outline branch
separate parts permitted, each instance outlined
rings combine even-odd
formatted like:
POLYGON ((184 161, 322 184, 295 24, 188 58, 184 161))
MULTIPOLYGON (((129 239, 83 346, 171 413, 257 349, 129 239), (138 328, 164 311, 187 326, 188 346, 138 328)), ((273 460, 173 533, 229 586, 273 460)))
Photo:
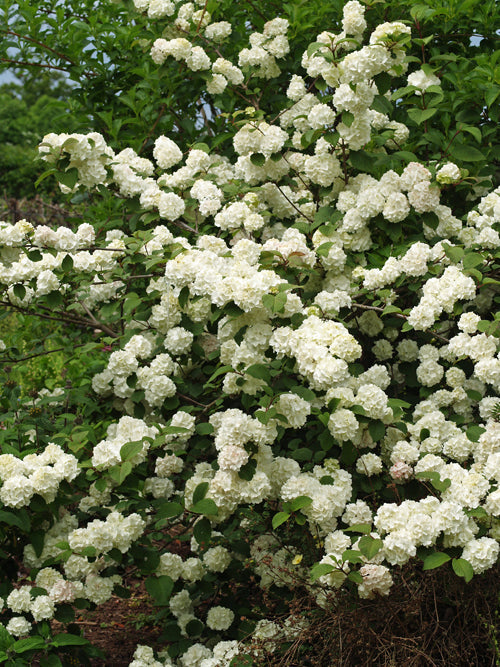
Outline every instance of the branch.
MULTIPOLYGON (((53 350, 49 350, 42 352, 23 357, 15 359, 5 359, 7 360, 0 359, 0 363, 4 363, 7 364, 12 363, 16 363, 21 361, 25 361, 36 357, 48 355, 49 354, 66 350, 66 348, 58 348, 53 350)), ((83 347, 86 343, 76 345, 72 345, 73 349, 80 348, 78 347, 83 347)))
POLYGON ((19 312, 58 322, 64 322, 78 326, 88 328, 99 329, 108 335, 113 338, 119 338, 119 335, 117 334, 111 329, 105 325, 81 318, 73 318, 64 313, 58 313, 58 317, 39 312, 11 304, 10 302, 6 302, 0 301, 0 305, 13 309, 19 312))
POLYGON ((155 129, 157 125, 164 113, 166 108, 166 104, 164 103, 161 107, 159 113, 150 130, 147 136, 144 140, 138 152, 138 155, 140 155, 149 140, 155 129))
POLYGON ((57 70, 65 72, 68 72, 68 69, 51 65, 18 61, 1 57, 0 62, 5 62, 20 66, 21 67, 28 67, 32 66, 42 68, 57 70))
POLYGON ((35 44, 53 53, 59 57, 69 62, 74 65, 77 64, 64 54, 57 51, 45 44, 37 41, 29 37, 20 34, 11 30, 7 30, 3 29, 2 31, 6 34, 12 35, 30 42, 35 44))
MULTIPOLYGON (((384 312, 385 308, 356 303, 352 303, 352 307, 357 308, 368 310, 371 310, 379 312, 384 312)), ((430 334, 446 343, 449 343, 449 340, 445 337, 431 329, 423 332, 425 332, 430 334)), ((396 313, 392 312, 390 315, 406 321, 408 318, 408 316, 401 313, 396 313)))

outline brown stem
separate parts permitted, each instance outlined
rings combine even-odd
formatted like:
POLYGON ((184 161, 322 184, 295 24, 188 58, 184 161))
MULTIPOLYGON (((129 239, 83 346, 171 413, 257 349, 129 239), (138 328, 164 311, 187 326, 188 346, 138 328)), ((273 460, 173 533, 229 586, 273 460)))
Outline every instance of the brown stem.
POLYGON ((62 71, 64 72, 68 72, 68 69, 51 65, 46 64, 34 63, 19 61, 1 57, 0 62, 6 62, 23 67, 27 67, 32 66, 36 67, 62 71))
POLYGON ((11 30, 2 30, 5 34, 12 35, 35 44, 53 53, 59 57, 65 60, 74 65, 77 64, 64 54, 59 52, 45 44, 29 37, 18 33, 11 30))
MULTIPOLYGON (((58 348, 53 350, 49 350, 31 355, 23 357, 16 359, 12 359, 0 360, 0 363, 7 363, 7 364, 20 362, 23 361, 57 352, 63 351, 67 348, 58 348)), ((74 345, 71 347, 76 348, 86 345, 86 343, 81 343, 83 344, 74 345)))
POLYGON ((161 107, 157 117, 152 126, 147 136, 144 140, 138 152, 139 156, 141 154, 146 145, 153 133, 157 125, 164 113, 166 108, 166 104, 163 104, 161 107))
MULTIPOLYGON (((351 303, 353 307, 367 310, 371 310, 379 312, 384 312, 385 308, 368 305, 355 303, 351 303)), ((443 336, 431 329, 430 328, 427 332, 437 338, 438 338, 444 342, 449 343, 449 340, 443 336)), ((406 321, 409 317, 401 313, 390 313, 391 315, 396 317, 400 319, 404 319, 406 321)))
POLYGON ((58 313, 59 317, 49 315, 11 304, 10 302, 6 302, 0 301, 0 305, 10 308, 23 313, 33 315, 41 318, 59 322, 63 322, 86 328, 100 329, 101 330, 112 338, 118 338, 119 336, 110 328, 103 324, 90 321, 83 318, 73 318, 64 313, 58 313))

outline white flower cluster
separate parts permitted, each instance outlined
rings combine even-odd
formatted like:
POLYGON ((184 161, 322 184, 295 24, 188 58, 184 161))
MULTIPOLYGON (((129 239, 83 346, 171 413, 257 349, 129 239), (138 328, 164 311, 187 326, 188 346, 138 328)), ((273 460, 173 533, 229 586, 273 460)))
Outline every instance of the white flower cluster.
POLYGON ((94 447, 92 459, 92 465, 99 468, 104 469, 108 468, 121 462, 121 448, 128 443, 135 442, 141 442, 142 446, 141 450, 131 458, 129 459, 133 466, 145 461, 150 444, 147 438, 154 438, 159 432, 155 426, 149 427, 141 420, 127 416, 123 416, 116 424, 112 424, 108 427, 106 439, 101 441, 94 447))
POLYGON ((0 478, 2 482, 0 489, 0 500, 6 507, 20 508, 29 504, 34 494, 39 494, 48 504, 56 498, 60 483, 64 480, 69 482, 74 480, 80 472, 77 459, 71 454, 65 453, 60 446, 50 443, 41 454, 29 454, 22 459, 10 454, 0 455, 0 478))
POLYGON ((294 330, 289 327, 280 327, 275 329, 270 341, 271 346, 277 355, 296 357, 298 372, 307 378, 313 389, 325 390, 336 384, 340 384, 348 378, 348 363, 352 362, 360 356, 361 348, 354 338, 341 323, 321 320, 317 316, 313 315, 306 319, 298 329, 294 330))
POLYGON ((95 520, 89 523, 86 528, 77 528, 68 534, 68 542, 71 549, 75 552, 81 552, 87 547, 94 547, 98 555, 106 553, 115 548, 123 553, 127 552, 131 544, 141 536, 147 523, 137 514, 132 514, 126 517, 115 511, 107 516, 105 521, 95 520))

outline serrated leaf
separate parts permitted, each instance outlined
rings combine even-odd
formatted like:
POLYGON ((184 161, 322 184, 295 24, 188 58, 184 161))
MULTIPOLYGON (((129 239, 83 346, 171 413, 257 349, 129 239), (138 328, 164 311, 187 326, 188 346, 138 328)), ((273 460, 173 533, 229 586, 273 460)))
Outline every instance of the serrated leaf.
POLYGON ((372 527, 371 524, 364 523, 362 524, 355 524, 349 527, 344 529, 344 532, 354 532, 368 534, 372 531, 372 527))
POLYGON ((193 534, 195 538, 200 545, 204 543, 208 544, 212 532, 210 520, 205 517, 195 523, 193 530, 193 534))
POLYGON ((265 156, 261 153, 253 153, 250 157, 250 159, 251 163, 257 166, 261 167, 265 164, 266 160, 265 156))
POLYGON ((478 425, 472 425, 467 428, 466 433, 468 439, 472 442, 478 442, 481 435, 485 432, 484 428, 478 425))
POLYGON ((22 301, 24 298, 26 294, 26 290, 23 284, 15 284, 13 287, 13 291, 15 296, 22 301))
POLYGON ((202 423, 196 424, 195 429, 196 433, 200 435, 208 435, 213 433, 214 432, 214 428, 210 423, 206 422, 202 423))
POLYGON ((356 583, 359 584, 363 583, 363 576, 357 571, 352 571, 347 575, 347 579, 356 583))
POLYGON ((45 648, 45 642, 43 638, 39 636, 32 636, 17 641, 10 647, 14 652, 18 654, 33 650, 39 650, 45 648))
POLYGON ((408 110, 408 114, 415 123, 420 124, 431 118, 437 111, 437 108, 431 108, 423 109, 413 108, 408 110))
POLYGON ((164 606, 168 604, 171 595, 173 590, 174 584, 173 580, 168 575, 162 575, 158 577, 153 576, 146 579, 145 587, 148 592, 153 598, 156 604, 164 606))
POLYGON ((465 253, 462 247, 452 246, 446 243, 443 243, 442 246, 446 256, 450 259, 455 263, 459 263, 463 258, 465 253))
POLYGON ((368 431, 374 442, 379 442, 385 435, 386 429, 384 423, 378 420, 370 421, 368 427, 368 431))
POLYGON ((73 269, 73 261, 72 257, 68 254, 66 254, 62 261, 61 265, 62 269, 66 272, 68 272, 73 269))
POLYGON ((292 512, 294 512, 306 507, 310 506, 313 502, 311 498, 307 496, 299 496, 295 498, 290 502, 290 508, 292 512))
POLYGON ((423 562, 423 570, 430 570, 439 567, 445 563, 451 560, 451 558, 448 554, 441 552, 434 552, 425 558, 423 562))
POLYGON ((286 512, 279 512, 273 517, 272 521, 272 525, 273 529, 277 528, 288 520, 290 516, 290 514, 286 512))
POLYGON ((322 576, 330 573, 336 569, 334 566, 326 563, 316 563, 311 569, 310 577, 312 582, 314 582, 322 576))
POLYGON ((457 159, 464 162, 474 162, 486 160, 486 156, 479 150, 473 146, 461 144, 456 144, 451 146, 450 152, 453 158, 457 159))
MULTIPOLYGON (((257 379, 260 379, 264 381, 268 384, 270 384, 272 379, 269 370, 262 364, 253 364, 246 369, 245 373, 257 379)), ((284 294, 285 300, 286 302, 286 294, 284 294)))
POLYGON ((371 537, 370 535, 366 535, 361 537, 358 544, 358 548, 365 557, 370 560, 379 552, 383 545, 383 541, 380 539, 371 537))
POLYGON ((205 498, 207 491, 208 493, 209 483, 207 482, 203 482, 199 484, 198 484, 193 493, 193 504, 195 504, 205 498))
POLYGON ((156 519, 161 519, 170 518, 181 515, 184 511, 183 507, 180 503, 168 501, 163 503, 158 509, 156 515, 156 519))
POLYGON ((360 551, 351 549, 346 549, 342 555, 342 559, 344 562, 348 562, 352 564, 359 564, 364 562, 360 551))
POLYGON ((71 190, 73 189, 78 181, 79 175, 78 169, 72 168, 64 172, 58 171, 56 174, 57 180, 62 184, 69 188, 71 190))
POLYGON ((122 461, 128 461, 133 458, 143 450, 143 444, 141 440, 137 442, 130 442, 123 445, 120 449, 120 455, 122 461))
POLYGON ((471 564, 466 560, 462 558, 457 558, 452 560, 452 567, 456 575, 464 578, 465 582, 468 583, 470 582, 474 575, 474 571, 471 564))
POLYGON ((462 261, 464 269, 470 269, 483 264, 484 258, 478 253, 466 253, 462 261))
POLYGON ((211 499, 205 498, 196 503, 191 507, 191 511, 195 513, 207 515, 218 515, 218 509, 216 503, 211 499))

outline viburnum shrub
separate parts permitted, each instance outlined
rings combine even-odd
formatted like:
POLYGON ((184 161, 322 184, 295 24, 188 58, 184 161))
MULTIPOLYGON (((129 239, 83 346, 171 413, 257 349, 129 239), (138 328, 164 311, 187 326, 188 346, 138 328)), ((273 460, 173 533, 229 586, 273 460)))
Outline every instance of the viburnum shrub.
POLYGON ((3 341, 4 382, 0 501, 2 534, 0 662, 18 666, 39 658, 41 666, 51 667, 95 656, 75 622, 75 611, 104 603, 115 593, 127 596, 121 577, 133 566, 156 603, 168 649, 155 658, 152 648, 139 646, 131 664, 212 667, 262 663, 266 654, 307 632, 311 614, 282 615, 296 590, 314 599, 319 610, 327 610, 345 587, 362 598, 391 595, 392 572, 414 558, 429 570, 446 564, 467 581, 495 565, 500 550, 500 323, 496 309, 500 271, 500 190, 495 182, 496 96, 484 87, 475 125, 460 106, 455 55, 432 50, 432 37, 422 33, 423 6, 401 20, 367 26, 368 11, 356 0, 346 3, 340 24, 309 36, 305 51, 294 47, 285 5, 281 17, 235 25, 215 4, 135 0, 134 25, 150 26, 136 45, 156 78, 180 69, 198 106, 199 143, 182 139, 182 107, 168 111, 179 120, 168 136, 150 131, 134 148, 116 145, 121 133, 48 134, 38 148, 42 159, 76 203, 89 202, 89 217, 57 230, 25 221, 1 225, 0 284, 5 308, 66 324, 49 335, 67 354, 66 383, 21 400, 11 366, 23 361, 14 339, 3 341), (284 603, 271 616, 255 583, 284 603), (416 38, 423 60, 405 55, 416 38), (53 617, 65 625, 67 632, 51 632, 53 617))

